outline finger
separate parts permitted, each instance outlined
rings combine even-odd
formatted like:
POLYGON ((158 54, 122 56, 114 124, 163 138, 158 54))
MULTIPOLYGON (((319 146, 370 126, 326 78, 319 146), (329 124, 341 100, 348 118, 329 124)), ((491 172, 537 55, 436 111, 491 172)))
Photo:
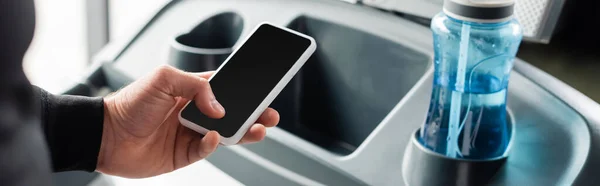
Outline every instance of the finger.
POLYGON ((215 72, 216 71, 208 71, 204 72, 192 73, 194 75, 205 79, 209 79, 215 72))
POLYGON ((272 127, 276 126, 279 122, 280 118, 279 114, 275 109, 269 108, 262 113, 262 114, 257 121, 257 123, 261 123, 262 124, 266 127, 272 127))
POLYGON ((264 125, 260 124, 254 124, 248 131, 240 141, 239 143, 241 144, 245 144, 258 142, 263 140, 266 135, 266 129, 264 125))
POLYGON ((188 156, 189 162, 190 164, 203 159, 207 157, 216 150, 217 147, 219 143, 219 135, 218 133, 214 131, 210 131, 203 137, 202 137, 198 135, 194 137, 194 139, 190 142, 190 146, 188 148, 188 156))
POLYGON ((155 72, 151 80, 150 84, 156 88, 173 97, 182 97, 189 100, 192 100, 199 109, 203 113, 209 117, 216 118, 224 117, 225 111, 214 95, 207 79, 195 75, 191 73, 187 73, 169 66, 164 66, 155 72))

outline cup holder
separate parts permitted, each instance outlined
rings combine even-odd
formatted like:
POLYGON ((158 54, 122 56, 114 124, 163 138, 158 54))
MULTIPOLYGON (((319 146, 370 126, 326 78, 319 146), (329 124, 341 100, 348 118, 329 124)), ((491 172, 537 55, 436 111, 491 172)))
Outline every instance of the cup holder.
POLYGON ((458 159, 450 158, 432 151, 422 146, 418 140, 419 134, 419 129, 412 136, 405 153, 403 169, 403 176, 407 185, 424 186, 471 186, 486 185, 490 182, 507 160, 506 156, 493 159, 479 161, 475 160, 458 159))
POLYGON ((216 70, 221 64, 233 51, 234 46, 240 37, 244 27, 244 20, 240 15, 233 12, 225 12, 213 16, 203 21, 198 25, 186 33, 178 35, 172 39, 169 54, 169 63, 175 67, 185 71, 194 72, 201 72, 205 71, 216 70))
MULTIPOLYGON (((413 133, 406 148, 403 161, 402 174, 407 185, 424 186, 471 186, 488 185, 494 182, 496 177, 507 169, 502 168, 508 160, 508 153, 499 157, 491 159, 480 160, 456 158, 450 158, 428 149, 421 144, 419 140, 420 128, 413 133)), ((512 113, 508 111, 507 121, 507 126, 510 133, 510 143, 507 151, 511 151, 511 147, 515 140, 515 122, 512 117, 512 113)))

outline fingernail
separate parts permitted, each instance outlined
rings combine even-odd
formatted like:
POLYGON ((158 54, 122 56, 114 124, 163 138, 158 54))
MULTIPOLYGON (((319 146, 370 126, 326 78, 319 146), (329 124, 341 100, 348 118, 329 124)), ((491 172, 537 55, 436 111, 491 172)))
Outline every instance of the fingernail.
POLYGON ((212 100, 211 105, 213 108, 214 109, 220 112, 221 113, 225 113, 225 111, 222 105, 216 100, 212 100))

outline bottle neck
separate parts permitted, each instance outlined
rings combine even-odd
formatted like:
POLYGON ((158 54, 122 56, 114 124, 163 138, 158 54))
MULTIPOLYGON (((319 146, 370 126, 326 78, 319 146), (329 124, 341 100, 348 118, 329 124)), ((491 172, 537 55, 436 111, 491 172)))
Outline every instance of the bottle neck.
POLYGON ((504 25, 509 24, 512 20, 513 22, 513 17, 510 17, 506 19, 494 21, 485 22, 481 22, 476 20, 466 20, 459 18, 457 18, 453 16, 448 14, 449 13, 444 12, 444 14, 450 20, 459 24, 468 24, 474 26, 488 27, 492 27, 504 25))
POLYGON ((455 19, 460 20, 479 23, 496 23, 505 22, 511 20, 513 16, 514 10, 514 3, 503 4, 499 4, 494 6, 479 6, 471 5, 455 2, 457 0, 445 0, 443 10, 445 14, 455 19))

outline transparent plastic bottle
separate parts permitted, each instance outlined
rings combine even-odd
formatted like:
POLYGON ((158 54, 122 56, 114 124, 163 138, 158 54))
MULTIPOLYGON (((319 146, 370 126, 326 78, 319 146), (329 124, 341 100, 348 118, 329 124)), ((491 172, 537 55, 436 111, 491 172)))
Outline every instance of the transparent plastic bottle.
MULTIPOLYGON (((426 122, 421 129, 420 138, 422 144, 429 149, 453 158, 476 159, 491 159, 505 156, 510 140, 511 131, 507 124, 507 113, 506 109, 507 89, 514 59, 522 39, 521 27, 516 20, 512 18, 512 10, 513 0, 496 0, 498 9, 511 5, 511 14, 496 15, 482 14, 489 17, 467 17, 477 14, 472 12, 478 10, 477 1, 469 0, 446 0, 444 11, 433 18, 431 28, 433 32, 435 56, 433 90, 431 96, 431 100, 426 122), (463 6, 470 6, 472 13, 464 13, 465 8, 459 9, 448 8, 447 3, 458 3, 463 6)), ((487 3, 481 7, 494 8, 493 4, 487 3)))

